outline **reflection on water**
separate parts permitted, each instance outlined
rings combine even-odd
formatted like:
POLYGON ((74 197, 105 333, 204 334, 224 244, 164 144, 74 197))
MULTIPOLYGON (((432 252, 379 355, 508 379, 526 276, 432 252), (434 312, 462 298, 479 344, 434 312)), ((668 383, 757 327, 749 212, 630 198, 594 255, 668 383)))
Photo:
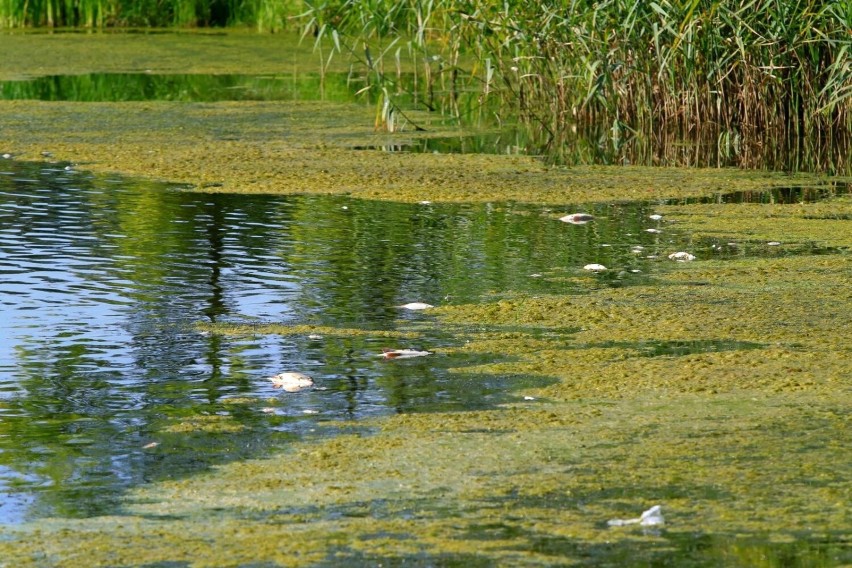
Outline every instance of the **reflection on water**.
MULTIPOLYGON (((642 243, 652 252, 660 236, 641 232, 648 221, 644 206, 598 206, 599 224, 573 228, 555 220, 557 213, 534 207, 409 205, 357 201, 336 197, 262 197, 195 194, 113 178, 100 178, 62 167, 3 160, 0 164, 0 485, 0 523, 48 515, 91 515, 110 511, 118 494, 132 484, 190 472, 222 460, 258 455, 336 421, 392 412, 486 407, 530 383, 521 376, 483 382, 453 375, 448 369, 475 362, 438 355, 418 360, 386 362, 377 356, 383 347, 438 348, 457 340, 421 324, 422 340, 401 345, 361 338, 227 337, 198 333, 193 326, 200 321, 279 322, 390 330, 430 321, 427 314, 403 314, 396 306, 408 301, 473 302, 497 290, 564 291, 567 276, 580 276, 587 261, 635 268, 643 264, 623 241, 642 243), (309 371, 324 389, 284 396, 263 378, 289 368, 309 371), (153 442, 159 443, 156 453, 143 448, 153 442)), ((601 285, 618 285, 642 275, 625 272, 620 276, 600 277, 601 285)))
MULTIPOLYGON (((557 221, 567 211, 511 204, 467 205, 413 205, 351 200, 345 197, 203 195, 111 177, 96 177, 59 166, 1 160, 0 170, 0 494, 0 524, 51 515, 86 516, 113 511, 121 492, 134 484, 190 473, 221 461, 262 455, 304 435, 333 434, 340 421, 398 412, 486 408, 537 382, 527 377, 472 378, 449 370, 483 362, 439 354, 405 361, 386 361, 379 357, 382 347, 410 347, 433 350, 463 342, 465 330, 450 332, 432 327, 429 313, 405 313, 395 306, 414 300, 436 304, 478 302, 507 291, 537 293, 582 291, 584 286, 628 286, 669 264, 664 255, 689 245, 675 227, 651 218, 652 204, 611 204, 586 207, 598 220, 580 227, 557 221), (197 332, 198 321, 303 324, 375 330, 418 330, 420 339, 402 342, 345 336, 319 338, 266 335, 231 337, 197 332), (296 394, 276 392, 265 377, 290 369, 308 371, 321 388, 296 394), (582 266, 599 262, 611 268, 605 274, 589 274, 582 266), (645 231, 664 226, 662 234, 645 231)), ((727 348, 713 345, 648 346, 664 353, 727 348)), ((695 254, 725 256, 709 244, 695 254)), ((747 254, 742 246, 729 254, 747 254)))
POLYGON ((0 82, 0 98, 29 100, 105 102, 167 100, 190 102, 207 102, 229 100, 257 101, 266 100, 316 100, 320 92, 332 100, 345 101, 352 100, 354 93, 363 86, 363 82, 353 81, 345 74, 330 74, 322 77, 318 74, 252 76, 224 74, 220 75, 125 73, 94 73, 82 75, 52 75, 23 80, 0 82))

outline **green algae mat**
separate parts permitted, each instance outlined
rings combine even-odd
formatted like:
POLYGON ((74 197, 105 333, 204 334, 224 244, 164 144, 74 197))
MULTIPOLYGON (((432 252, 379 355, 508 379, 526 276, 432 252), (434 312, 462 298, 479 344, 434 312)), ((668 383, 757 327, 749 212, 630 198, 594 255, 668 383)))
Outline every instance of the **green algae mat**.
MULTIPOLYGON (((850 379, 852 375, 852 201, 843 180, 738 171, 605 167, 549 168, 532 157, 472 154, 403 154, 353 148, 387 146, 414 138, 452 134, 439 120, 428 132, 376 133, 373 105, 325 101, 105 102, 0 100, 0 149, 17 159, 73 161, 80 168, 184 184, 191 191, 250 193, 331 193, 395 201, 528 202, 557 206, 612 201, 652 201, 668 221, 699 243, 731 249, 729 256, 670 263, 634 286, 610 286, 598 273, 541 276, 564 281, 571 294, 536 294, 504 288, 482 303, 443 305, 428 311, 439 327, 464 339, 444 354, 475 355, 480 364, 456 370, 482 383, 526 375, 543 379, 511 401, 489 410, 403 414, 338 426, 342 434, 304 439, 287 452, 267 459, 234 462, 191 477, 143 485, 127 494, 122 514, 84 519, 49 518, 0 528, 0 566, 314 566, 318 565, 515 566, 541 565, 837 566, 851 563, 850 379), (829 197, 811 202, 719 203, 700 199, 713 194, 827 186, 836 188, 829 197), (607 520, 635 518, 653 505, 661 505, 666 524, 609 526, 607 520)), ((136 72, 261 73, 309 71, 310 49, 293 56, 292 39, 243 35, 158 34, 149 36, 3 35, 4 46, 14 55, 0 64, 0 77, 107 71, 136 72)), ((177 434, 206 428, 230 436, 236 425, 216 417, 190 417, 170 429, 177 434)), ((368 330, 274 326, 251 326, 251 333, 370 334, 368 330)), ((206 326, 206 333, 245 334, 240 326, 206 326)))

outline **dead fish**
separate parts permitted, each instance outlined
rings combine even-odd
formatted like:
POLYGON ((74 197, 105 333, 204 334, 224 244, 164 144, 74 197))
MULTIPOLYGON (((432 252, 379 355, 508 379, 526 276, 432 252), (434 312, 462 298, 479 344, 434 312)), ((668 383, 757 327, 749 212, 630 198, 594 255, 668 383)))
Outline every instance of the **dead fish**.
POLYGON ((585 224, 593 220, 594 220, 594 216, 590 214, 586 213, 574 213, 561 217, 559 220, 567 223, 580 225, 585 224))
POLYGON ((397 307, 412 310, 423 310, 435 307, 431 304, 420 302, 412 302, 397 307))
POLYGON ((690 253, 681 251, 668 255, 668 259, 680 262, 686 262, 695 260, 696 257, 690 253))
POLYGON ((638 524, 644 526, 664 525, 664 519, 661 512, 661 505, 656 505, 643 512, 639 518, 629 519, 617 519, 609 520, 607 524, 611 526, 620 526, 632 524, 638 524))
POLYGON ((314 383, 313 379, 309 376, 303 373, 297 372, 284 372, 267 379, 272 382, 273 388, 281 388, 285 391, 290 392, 297 392, 306 388, 312 387, 314 383))
POLYGON ((599 272, 606 271, 607 269, 604 265, 598 264, 588 264, 583 267, 584 270, 594 271, 595 272, 599 272))
POLYGON ((412 349, 389 349, 385 348, 380 356, 388 359, 397 358, 409 358, 425 356, 431 354, 431 352, 412 349))

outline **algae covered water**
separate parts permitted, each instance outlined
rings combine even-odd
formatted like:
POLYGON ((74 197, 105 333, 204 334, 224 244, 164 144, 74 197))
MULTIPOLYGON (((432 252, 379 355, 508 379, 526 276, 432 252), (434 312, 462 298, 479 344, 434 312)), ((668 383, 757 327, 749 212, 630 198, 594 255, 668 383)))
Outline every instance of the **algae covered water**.
POLYGON ((110 512, 122 490, 139 483, 193 472, 222 461, 266 454, 322 423, 399 412, 483 408, 512 396, 512 391, 531 382, 513 377, 474 385, 448 370, 477 361, 443 356, 392 365, 378 357, 384 348, 419 347, 432 350, 458 343, 458 338, 430 323, 430 317, 398 308, 413 299, 439 305, 477 302, 506 290, 548 292, 578 290, 572 279, 597 281, 602 286, 620 286, 642 281, 657 256, 671 248, 674 237, 642 232, 661 223, 648 218, 649 205, 615 205, 592 208, 601 219, 593 226, 577 227, 558 222, 558 209, 502 204, 469 206, 370 202, 337 197, 284 197, 205 195, 113 177, 95 177, 70 167, 3 160, 0 206, 1 325, 0 376, 2 522, 16 522, 48 515, 86 516, 110 512), (386 337, 310 333, 225 337, 199 330, 197 325, 209 322, 322 326, 333 329, 389 332, 386 337), (309 371, 326 390, 288 397, 274 391, 264 378, 290 368, 309 371), (581 268, 592 261, 611 265, 611 274, 591 274, 581 268), (416 340, 403 334, 415 328, 416 340))
MULTIPOLYGON (((832 500, 842 485, 825 454, 836 450, 839 407, 825 399, 810 400, 805 413, 783 396, 756 400, 702 393, 760 387, 761 377, 782 373, 774 394, 838 380, 836 350, 828 342, 814 373, 799 381, 791 359, 807 349, 780 336, 736 331, 738 308, 729 291, 749 288, 751 275, 781 267, 788 276, 818 257, 825 272, 845 259, 841 240, 773 242, 761 235, 735 240, 687 231, 669 212, 726 206, 815 203, 805 222, 820 213, 820 199, 844 197, 844 188, 722 195, 702 201, 605 203, 566 207, 498 202, 471 205, 366 201, 342 196, 260 196, 193 193, 177 187, 85 173, 72 166, 5 159, 0 180, 0 523, 34 528, 41 542, 61 547, 54 558, 72 557, 61 523, 81 522, 107 541, 89 540, 77 554, 126 548, 127 557, 109 556, 114 564, 138 563, 137 540, 150 532, 217 540, 228 554, 252 549, 264 558, 308 556, 315 563, 468 563, 483 542, 505 561, 543 563, 571 557, 595 562, 655 562, 675 556, 687 564, 702 565, 760 554, 780 566, 786 557, 828 566, 842 558, 842 537, 835 532, 798 526, 797 519, 839 518, 832 500), (606 528, 606 518, 637 516, 637 501, 660 498, 673 528, 622 534, 606 528), (317 388, 294 394, 276 390, 266 378, 287 369, 311 373, 317 388), (405 545, 432 533, 454 534, 454 554, 427 552, 405 545), (265 549, 263 533, 295 522, 306 538, 265 549), (795 452, 814 480, 798 480, 772 455, 795 452), (745 374, 735 383, 714 380, 712 367, 736 359, 745 374), (683 275, 669 255, 688 251, 709 268, 683 275), (429 356, 393 361, 380 356, 384 348, 418 349, 429 356), (707 296, 709 325, 687 314, 703 304, 697 293, 707 296), (762 464, 767 483, 741 482, 755 472, 751 459, 762 464), (559 219, 580 210, 594 221, 576 226, 559 219), (697 471, 667 449, 669 443, 703 466, 697 471), (652 315, 648 307, 669 302, 679 313, 652 315), (399 307, 411 301, 431 303, 435 310, 411 311, 399 307), (249 542, 240 535, 249 520, 261 533, 249 542), (711 286, 710 270, 726 274, 724 287, 711 286), (733 532, 702 529, 708 523, 740 527, 733 532), (389 556, 381 552, 388 542, 403 547, 389 556), (688 394, 647 398, 647 392, 674 392, 688 394), (742 432, 760 432, 751 448, 742 432), (623 323, 639 315, 641 325, 623 323)), ((153 563, 185 558, 182 544, 145 549, 153 563)), ((749 294, 768 304, 787 298, 783 280, 749 294)), ((783 302, 765 316, 781 330, 792 317, 783 302)), ((1 542, 22 554, 11 535, 1 542)), ((829 295, 836 284, 830 278, 821 285, 829 295)))

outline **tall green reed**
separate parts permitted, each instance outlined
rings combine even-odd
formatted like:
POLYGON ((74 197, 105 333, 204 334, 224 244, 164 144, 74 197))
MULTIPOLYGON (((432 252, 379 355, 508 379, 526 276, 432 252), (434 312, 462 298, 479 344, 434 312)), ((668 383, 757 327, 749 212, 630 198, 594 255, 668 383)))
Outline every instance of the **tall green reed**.
MULTIPOLYGON (((325 33, 331 30, 352 40, 385 44, 396 38, 406 38, 409 51, 421 53, 423 62, 440 55, 439 79, 449 81, 451 94, 460 79, 459 57, 466 53, 474 58, 473 68, 484 97, 497 99, 523 122, 539 129, 542 150, 558 162, 568 143, 582 135, 617 158, 622 150, 643 163, 665 163, 669 156, 683 154, 674 141, 715 148, 719 163, 731 158, 740 165, 779 168, 848 170, 849 137, 852 130, 852 69, 849 55, 852 42, 852 6, 849 2, 805 0, 739 1, 698 0, 639 2, 632 0, 574 0, 559 2, 468 0, 460 2, 415 0, 358 2, 349 0, 308 6, 305 20, 325 33)), ((427 90, 434 86, 433 65, 424 69, 427 90)))

